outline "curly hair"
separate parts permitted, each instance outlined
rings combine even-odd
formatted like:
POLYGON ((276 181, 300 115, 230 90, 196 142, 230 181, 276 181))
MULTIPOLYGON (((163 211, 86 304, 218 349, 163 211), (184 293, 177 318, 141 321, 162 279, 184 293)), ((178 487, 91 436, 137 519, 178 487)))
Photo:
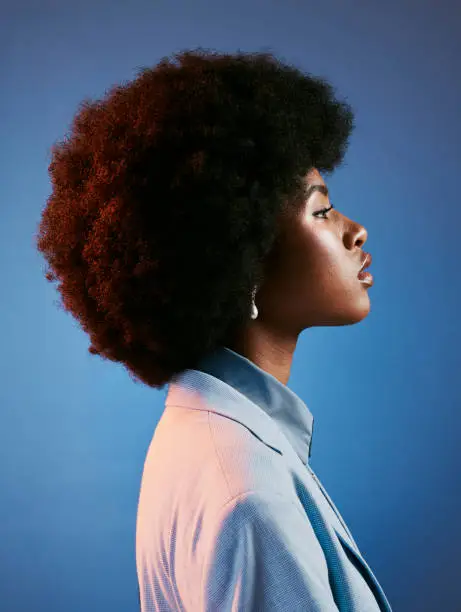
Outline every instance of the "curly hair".
POLYGON ((263 281, 265 264, 279 237, 279 216, 302 201, 306 186, 303 179, 312 167, 329 174, 342 162, 354 126, 352 107, 336 99, 331 85, 324 79, 311 76, 265 52, 224 54, 198 48, 163 57, 155 67, 140 67, 133 82, 112 86, 101 100, 84 99, 74 116, 70 135, 52 145, 49 172, 53 186, 40 220, 36 246, 48 262, 47 281, 58 281, 64 310, 70 312, 90 338, 89 353, 125 365, 132 380, 159 389, 183 370, 194 367, 206 352, 231 341, 250 317, 252 288, 263 281))

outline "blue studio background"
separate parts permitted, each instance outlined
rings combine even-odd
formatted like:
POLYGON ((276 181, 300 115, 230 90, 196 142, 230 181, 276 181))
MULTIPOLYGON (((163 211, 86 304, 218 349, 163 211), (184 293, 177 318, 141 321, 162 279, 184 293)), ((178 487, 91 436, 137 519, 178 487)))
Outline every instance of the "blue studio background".
POLYGON ((269 50, 313 74, 325 76, 354 107, 357 125, 343 166, 328 181, 335 207, 367 227, 375 284, 370 290, 371 314, 357 325, 308 329, 300 337, 288 385, 305 401, 316 419, 311 464, 338 507, 396 612, 461 611, 460 548, 461 384, 460 261, 461 89, 459 76, 461 5, 457 2, 294 0, 203 1, 165 0, 48 2, 17 2, 3 11, 0 29, 1 122, 0 241, 0 312, 2 328, 0 351, 0 608, 5 611, 125 612, 139 610, 134 546, 137 502, 145 454, 162 411, 166 393, 132 383, 122 366, 88 355, 89 340, 69 314, 58 308, 59 294, 44 278, 44 261, 35 249, 33 236, 51 188, 47 172, 51 144, 65 135, 79 102, 85 97, 100 98, 112 84, 133 79, 139 66, 152 65, 176 51, 200 46, 229 52, 269 50))

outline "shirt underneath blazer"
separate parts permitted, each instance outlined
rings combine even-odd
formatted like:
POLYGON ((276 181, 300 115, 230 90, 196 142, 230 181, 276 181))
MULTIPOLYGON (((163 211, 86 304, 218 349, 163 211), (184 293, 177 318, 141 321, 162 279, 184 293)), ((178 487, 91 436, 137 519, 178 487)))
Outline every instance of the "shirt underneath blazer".
POLYGON ((391 612, 390 604, 335 506, 309 465, 312 444, 313 416, 303 401, 285 385, 246 358, 225 346, 205 356, 196 369, 189 369, 174 377, 169 386, 163 413, 156 428, 145 458, 138 504, 136 531, 136 558, 141 612, 166 611, 206 612, 391 612))

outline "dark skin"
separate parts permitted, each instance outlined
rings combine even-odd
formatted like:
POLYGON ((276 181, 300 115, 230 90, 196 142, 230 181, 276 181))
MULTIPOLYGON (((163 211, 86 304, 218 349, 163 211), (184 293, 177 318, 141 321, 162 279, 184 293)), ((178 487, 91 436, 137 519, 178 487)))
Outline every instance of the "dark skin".
MULTIPOLYGON (((355 324, 364 319, 370 311, 369 287, 361 282, 357 276, 362 264, 363 246, 367 239, 367 231, 362 225, 353 221, 335 209, 319 214, 322 209, 331 207, 329 197, 315 190, 299 207, 295 212, 281 219, 282 227, 281 240, 271 254, 266 265, 264 281, 258 290, 255 301, 259 313, 256 320, 250 319, 235 342, 228 347, 244 356, 286 385, 289 379, 293 357, 299 334, 305 329, 316 326, 338 326, 355 324)), ((326 185, 318 170, 313 169, 306 176, 307 185, 326 185)))

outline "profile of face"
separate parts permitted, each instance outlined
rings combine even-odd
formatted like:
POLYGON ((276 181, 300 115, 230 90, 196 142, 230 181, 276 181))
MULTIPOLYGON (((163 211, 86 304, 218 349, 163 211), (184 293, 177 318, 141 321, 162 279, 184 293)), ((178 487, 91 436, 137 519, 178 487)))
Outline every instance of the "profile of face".
POLYGON ((314 188, 304 203, 293 213, 282 221, 281 238, 268 259, 265 271, 265 279, 258 291, 255 301, 260 314, 255 323, 267 326, 281 335, 293 337, 308 327, 319 326, 338 326, 354 324, 364 319, 370 310, 369 286, 357 278, 365 255, 363 247, 367 239, 367 231, 363 226, 345 216, 336 208, 331 208, 329 197, 320 191, 327 186, 319 172, 314 168, 306 177, 307 186, 316 185, 321 189, 314 188))

